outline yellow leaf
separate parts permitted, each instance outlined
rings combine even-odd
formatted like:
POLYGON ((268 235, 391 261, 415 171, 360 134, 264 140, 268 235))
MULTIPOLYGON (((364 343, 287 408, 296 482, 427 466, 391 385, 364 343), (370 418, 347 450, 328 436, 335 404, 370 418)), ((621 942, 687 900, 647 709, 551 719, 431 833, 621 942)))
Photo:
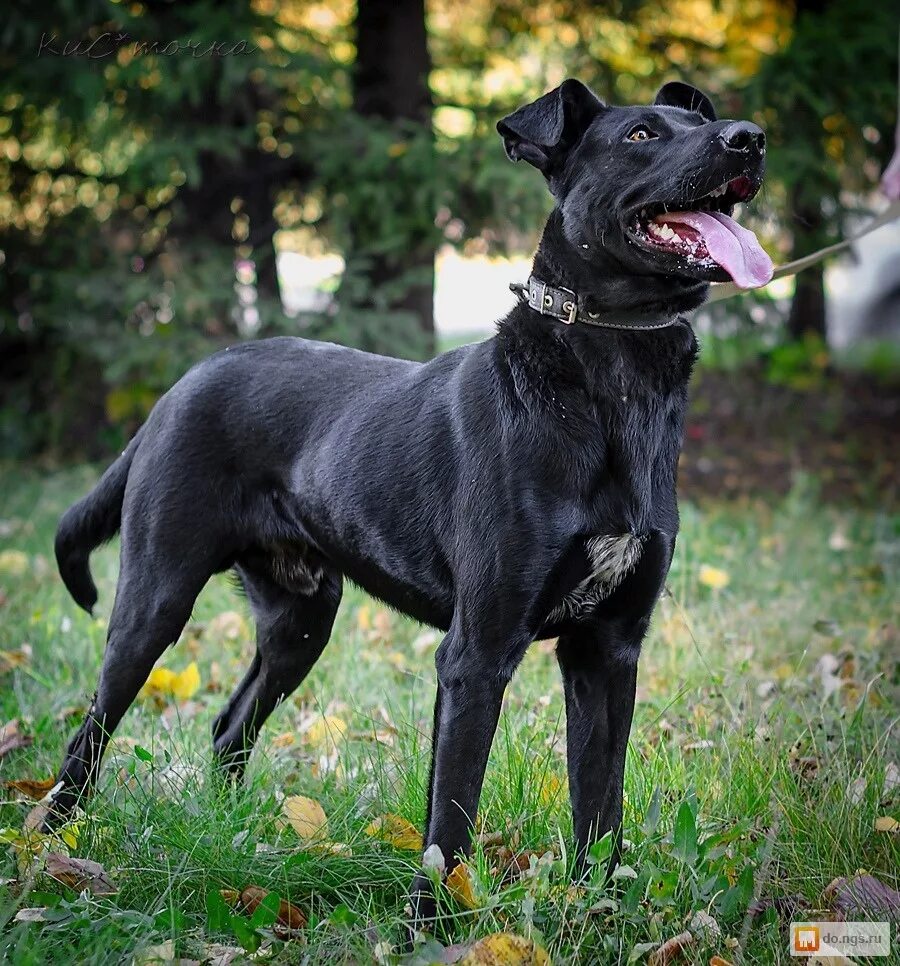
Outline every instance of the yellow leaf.
POLYGON ((550 966, 551 961, 546 951, 538 944, 532 940, 512 933, 495 933, 478 941, 460 962, 459 966, 550 966))
POLYGON ((698 579, 701 584, 712 589, 721 589, 727 586, 730 582, 730 577, 727 571, 704 564, 700 568, 698 579))
POLYGON ((278 748, 288 747, 294 744, 295 740, 295 736, 293 732, 286 732, 271 738, 271 746, 278 748))
POLYGON ((357 612, 357 624, 360 631, 369 631, 371 628, 371 613, 369 605, 361 605, 357 612))
POLYGON ((398 849, 420 852, 423 847, 422 835, 408 820, 397 814, 389 813, 375 819, 365 830, 366 835, 386 842, 398 849))
POLYGON ((458 863, 446 878, 446 885, 451 894, 458 903, 468 909, 474 909, 478 907, 478 903, 475 897, 469 869, 465 863, 458 863))
POLYGON ((175 672, 168 668, 162 667, 153 669, 140 693, 145 697, 165 698, 170 696, 180 700, 186 700, 192 697, 200 687, 200 676, 196 662, 191 662, 186 669, 180 672, 175 672))
POLYGON ((163 667, 159 667, 152 670, 140 693, 143 696, 152 696, 167 695, 171 694, 171 687, 174 676, 174 672, 167 668, 163 667))
POLYGON ((323 715, 316 718, 307 729, 304 735, 305 741, 314 748, 323 749, 332 749, 343 738, 347 731, 347 723, 339 717, 323 715))
POLYGON ((29 558, 23 551, 11 549, 0 552, 0 573, 15 577, 22 577, 29 571, 29 558))
POLYGON ((539 791, 539 800, 541 805, 546 806, 553 805, 562 790, 563 784, 559 777, 551 773, 544 774, 539 791))
POLYGON ((399 142, 395 142, 388 147, 387 153, 389 157, 396 158, 405 154, 408 149, 407 143, 399 142))
POLYGON ((23 795, 29 798, 40 801, 48 792, 56 786, 57 782, 56 777, 43 780, 24 779, 7 781, 3 783, 5 787, 18 792, 23 795))
POLYGON ((326 838, 328 829, 327 818, 321 804, 310 798, 302 796, 290 796, 284 800, 282 808, 283 813, 299 836, 305 842, 326 838))
POLYGON ((191 698, 198 690, 200 686, 200 675, 196 662, 191 662, 186 669, 179 673, 174 675, 171 686, 173 696, 180 700, 186 700, 191 698))
POLYGON ((890 816, 882 816, 875 819, 874 827, 876 831, 883 832, 888 832, 895 833, 900 831, 900 821, 890 816))

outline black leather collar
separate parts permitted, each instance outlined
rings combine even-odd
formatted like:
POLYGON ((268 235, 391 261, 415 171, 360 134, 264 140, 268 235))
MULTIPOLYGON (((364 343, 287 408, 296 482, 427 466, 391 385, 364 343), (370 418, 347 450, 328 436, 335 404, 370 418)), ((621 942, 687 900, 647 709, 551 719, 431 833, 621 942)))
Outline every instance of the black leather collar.
POLYGON ((575 292, 565 288, 552 286, 530 275, 527 284, 511 283, 509 288, 526 301, 529 307, 542 315, 550 317, 569 325, 579 323, 605 328, 627 330, 654 330, 668 327, 679 321, 678 315, 664 322, 632 320, 616 322, 601 320, 600 313, 590 313, 575 292))

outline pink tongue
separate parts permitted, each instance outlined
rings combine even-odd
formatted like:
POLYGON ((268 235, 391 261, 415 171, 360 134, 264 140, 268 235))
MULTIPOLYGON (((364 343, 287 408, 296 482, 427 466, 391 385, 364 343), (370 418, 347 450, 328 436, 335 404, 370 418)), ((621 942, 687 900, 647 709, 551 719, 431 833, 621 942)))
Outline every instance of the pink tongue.
POLYGON ((710 257, 729 273, 736 284, 742 288, 751 288, 764 285, 772 279, 773 265, 769 257, 761 247, 754 233, 742 227, 731 218, 721 213, 713 212, 683 211, 667 213, 657 217, 656 222, 672 224, 685 224, 695 229, 702 237, 710 257))

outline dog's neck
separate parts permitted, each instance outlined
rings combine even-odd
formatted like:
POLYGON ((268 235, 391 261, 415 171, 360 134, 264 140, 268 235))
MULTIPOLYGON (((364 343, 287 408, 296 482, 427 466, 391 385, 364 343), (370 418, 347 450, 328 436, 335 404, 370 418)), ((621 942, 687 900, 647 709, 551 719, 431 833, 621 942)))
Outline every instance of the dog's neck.
POLYGON ((697 307, 704 301, 708 291, 707 283, 656 274, 639 275, 624 265, 607 249, 581 251, 565 236, 560 209, 555 208, 548 219, 533 261, 532 275, 550 285, 570 289, 587 302, 601 321, 614 323, 651 322, 663 323, 697 307))

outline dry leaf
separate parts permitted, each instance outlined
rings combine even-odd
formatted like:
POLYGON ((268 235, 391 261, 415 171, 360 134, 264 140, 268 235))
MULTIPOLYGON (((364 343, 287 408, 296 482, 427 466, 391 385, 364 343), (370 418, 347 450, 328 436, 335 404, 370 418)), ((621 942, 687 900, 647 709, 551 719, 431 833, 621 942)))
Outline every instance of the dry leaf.
POLYGON ((700 910, 695 913, 691 919, 689 924, 689 928, 693 935, 702 940, 711 943, 721 938, 721 929, 716 919, 704 910, 700 910))
MULTIPOLYGON (((280 899, 277 922, 285 931, 292 933, 305 928, 307 924, 307 918, 299 908, 284 899, 280 899)), ((258 886, 248 886, 241 891, 240 896, 241 903, 246 910, 248 914, 252 914, 264 899, 269 895, 270 891, 258 886)))
POLYGON ((900 894, 871 875, 859 874, 850 879, 839 877, 832 881, 823 893, 823 897, 837 918, 846 921, 877 919, 881 916, 892 918, 900 917, 900 894))
POLYGON ((220 639, 236 640, 240 638, 249 638, 249 633, 246 622, 240 613, 233 611, 226 611, 218 615, 209 622, 207 629, 208 633, 220 639))
POLYGON ((734 966, 731 962, 717 955, 711 957, 709 962, 709 966, 734 966))
POLYGON ((890 816, 881 816, 875 819, 874 826, 875 830, 881 832, 895 833, 900 831, 900 821, 890 816))
POLYGON ((688 930, 669 939, 652 952, 648 958, 647 966, 665 966, 686 957, 688 949, 694 944, 694 937, 688 930))
POLYGON ((342 718, 330 715, 319 715, 312 722, 306 730, 303 736, 305 742, 314 748, 327 751, 333 750, 338 743, 345 735, 347 731, 347 724, 342 718))
POLYGON ((550 959, 546 951, 533 940, 511 933, 495 933, 484 938, 475 943, 464 957, 459 962, 459 966, 550 966, 550 959))
POLYGON ((446 885, 450 893, 459 904, 469 909, 478 909, 478 903, 475 897, 469 868, 466 863, 461 862, 455 866, 446 878, 446 885))
POLYGON ((33 739, 29 736, 24 735, 20 729, 18 719, 12 719, 0 728, 0 760, 11 752, 28 746, 32 743, 33 739))
POLYGON ((18 667, 22 667, 29 663, 31 655, 30 648, 24 646, 14 651, 10 651, 0 650, 0 674, 4 674, 18 667))
MULTIPOLYGON (((176 962, 174 940, 167 940, 161 943, 143 947, 136 950, 133 955, 130 966, 151 966, 151 964, 176 962)), ((185 960, 178 960, 178 964, 183 964, 185 960)))
POLYGON ((860 775, 849 784, 846 791, 846 797, 849 803, 855 806, 860 804, 864 799, 867 786, 867 781, 865 776, 860 775))
POLYGON ((20 922, 45 922, 48 907, 32 907, 20 909, 13 918, 13 921, 20 922))
POLYGON ((890 762, 886 767, 885 771, 882 794, 885 799, 891 796, 895 789, 900 788, 900 770, 894 762, 890 762))
POLYGON ((242 947, 233 946, 229 946, 222 944, 214 943, 204 945, 202 954, 203 958, 202 962, 207 966, 228 966, 237 960, 246 961, 247 953, 242 947))
POLYGON ((727 571, 705 564, 700 567, 698 579, 701 584, 707 587, 715 590, 722 589, 730 584, 730 576, 727 571))
POLYGON ((379 817, 369 824, 365 830, 366 835, 386 842, 398 849, 413 851, 421 851, 423 847, 423 842, 421 834, 408 820, 397 814, 390 813, 379 817))
POLYGON ((229 889, 221 889, 219 892, 224 902, 230 907, 235 907, 240 899, 240 894, 237 890, 229 889))
POLYGON ((320 803, 310 798, 302 796, 290 796, 284 799, 282 807, 283 813, 302 841, 307 842, 324 839, 327 835, 328 829, 327 817, 320 803))
POLYGON ((46 794, 54 788, 57 783, 55 776, 45 780, 34 780, 28 779, 12 780, 4 782, 4 787, 16 791, 29 798, 39 801, 44 798, 46 794))
POLYGON ((98 896, 107 896, 115 894, 117 890, 108 877, 106 872, 100 864, 90 860, 73 858, 59 853, 47 853, 45 869, 48 875, 79 892, 85 889, 98 896))

